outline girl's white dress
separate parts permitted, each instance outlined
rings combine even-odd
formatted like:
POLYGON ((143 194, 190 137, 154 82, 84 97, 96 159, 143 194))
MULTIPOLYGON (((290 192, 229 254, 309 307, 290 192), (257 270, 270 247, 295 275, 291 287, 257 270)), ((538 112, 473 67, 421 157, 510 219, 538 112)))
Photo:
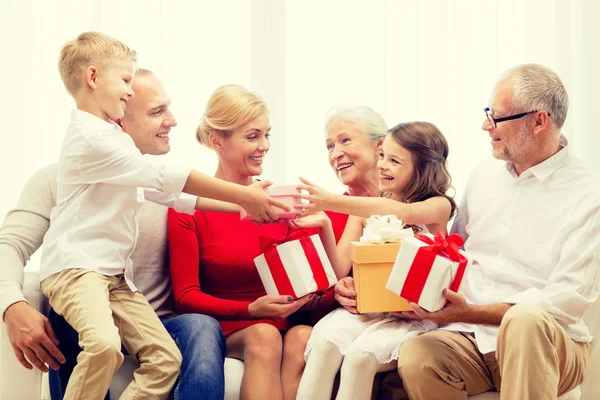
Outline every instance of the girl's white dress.
POLYGON ((328 314, 315 325, 305 351, 304 358, 308 360, 314 341, 318 338, 322 338, 336 345, 339 349, 342 355, 346 355, 353 350, 359 350, 373 355, 381 365, 398 359, 399 347, 410 339, 423 333, 436 329, 437 325, 430 321, 414 321, 402 319, 385 313, 353 314, 343 308, 339 308, 328 314))
POLYGON ((372 354, 382 365, 398 359, 399 348, 408 340, 423 333, 436 329, 438 324, 424 320, 407 320, 384 313, 353 314, 343 308, 339 308, 328 314, 315 325, 305 351, 303 358, 308 359, 314 343, 319 337, 336 345, 343 356, 354 350, 372 354))

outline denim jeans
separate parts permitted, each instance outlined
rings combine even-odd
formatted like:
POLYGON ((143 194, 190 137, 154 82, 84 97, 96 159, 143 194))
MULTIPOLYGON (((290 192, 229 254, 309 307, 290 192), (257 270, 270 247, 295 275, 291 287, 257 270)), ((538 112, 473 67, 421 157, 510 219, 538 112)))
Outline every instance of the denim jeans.
MULTIPOLYGON (((219 325, 214 318, 199 314, 185 314, 170 318, 162 319, 163 324, 180 349, 183 359, 179 378, 171 393, 171 399, 175 400, 214 399, 222 400, 224 396, 224 374, 225 340, 219 325)), ((58 371, 50 370, 49 375, 50 391, 52 400, 62 400, 67 386, 68 380, 75 365, 77 356, 81 350, 78 344, 78 335, 65 320, 51 309, 48 316, 55 332, 60 342, 59 348, 66 359, 66 363, 62 365, 58 371)), ((110 399, 108 392, 104 399, 110 399)))

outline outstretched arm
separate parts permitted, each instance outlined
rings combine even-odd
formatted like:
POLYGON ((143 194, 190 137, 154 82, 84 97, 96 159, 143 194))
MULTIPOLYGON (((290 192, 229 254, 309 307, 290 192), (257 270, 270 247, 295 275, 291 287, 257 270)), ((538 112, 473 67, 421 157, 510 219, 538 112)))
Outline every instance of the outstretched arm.
POLYGON ((295 206, 309 213, 327 210, 367 218, 373 215, 394 215, 411 225, 415 224, 424 225, 437 224, 441 221, 447 221, 451 211, 450 202, 443 196, 434 197, 421 202, 405 203, 388 198, 376 197, 345 196, 332 193, 303 178, 299 179, 304 183, 297 187, 309 193, 300 193, 295 196, 308 200, 309 204, 300 204, 295 206))

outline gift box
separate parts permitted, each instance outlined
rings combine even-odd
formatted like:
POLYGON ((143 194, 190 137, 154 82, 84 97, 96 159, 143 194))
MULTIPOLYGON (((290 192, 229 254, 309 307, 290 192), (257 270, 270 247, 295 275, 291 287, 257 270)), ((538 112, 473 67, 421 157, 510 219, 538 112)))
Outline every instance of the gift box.
POLYGON ((261 248, 264 253, 254 259, 259 275, 267 294, 278 295, 287 295, 296 298, 331 287, 337 283, 337 278, 321 241, 318 235, 309 235, 301 231, 297 231, 281 239, 259 237, 261 248))
POLYGON ((409 302, 384 289, 387 282, 397 255, 401 247, 403 239, 413 235, 412 228, 404 229, 404 222, 393 216, 373 216, 368 219, 361 238, 359 242, 351 242, 350 247, 354 281, 356 293, 357 307, 359 313, 406 311, 410 310, 409 302))
POLYGON ((473 260, 458 248, 463 245, 463 239, 458 235, 454 234, 446 238, 439 232, 435 237, 429 234, 416 236, 403 241, 403 245, 398 253, 386 287, 390 291, 411 302, 416 303, 422 308, 431 312, 437 311, 444 307, 447 300, 443 294, 445 287, 457 293, 466 270, 473 260))
MULTIPOLYGON (((270 186, 266 188, 266 190, 270 196, 282 202, 290 207, 290 211, 284 211, 283 209, 276 207, 272 207, 279 217, 285 219, 290 219, 295 217, 303 211, 295 208, 294 205, 301 204, 302 200, 293 196, 301 191, 294 185, 280 185, 278 186, 270 186)), ((255 218, 244 209, 240 207, 240 214, 241 220, 246 220, 251 221, 255 218)))

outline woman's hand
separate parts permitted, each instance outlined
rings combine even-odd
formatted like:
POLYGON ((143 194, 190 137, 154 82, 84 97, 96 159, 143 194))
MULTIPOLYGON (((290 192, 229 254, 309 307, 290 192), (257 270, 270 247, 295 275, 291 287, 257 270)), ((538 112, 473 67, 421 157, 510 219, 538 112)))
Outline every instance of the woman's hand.
POLYGON ((324 228, 332 223, 329 218, 323 211, 299 217, 289 220, 289 226, 293 228, 311 228, 313 227, 324 228))
POLYGON ((311 298, 308 303, 303 306, 300 311, 309 311, 317 309, 324 306, 333 304, 334 298, 333 288, 329 288, 317 293, 312 293, 306 296, 311 298))
POLYGON ((335 299, 346 309, 352 313, 358 314, 356 298, 356 293, 353 278, 351 277, 346 277, 339 280, 335 287, 335 299))
POLYGON ((337 195, 330 192, 320 187, 304 178, 300 177, 301 184, 296 187, 307 192, 294 194, 295 197, 308 200, 308 204, 304 203, 295 205, 295 208, 302 210, 304 214, 309 214, 316 213, 320 211, 329 210, 331 207, 331 202, 337 195))
POLYGON ((272 295, 265 295, 252 302, 248 307, 249 314, 254 318, 272 318, 276 319, 285 318, 299 310, 302 307, 312 299, 308 296, 305 296, 299 299, 295 300, 290 296, 272 295))

